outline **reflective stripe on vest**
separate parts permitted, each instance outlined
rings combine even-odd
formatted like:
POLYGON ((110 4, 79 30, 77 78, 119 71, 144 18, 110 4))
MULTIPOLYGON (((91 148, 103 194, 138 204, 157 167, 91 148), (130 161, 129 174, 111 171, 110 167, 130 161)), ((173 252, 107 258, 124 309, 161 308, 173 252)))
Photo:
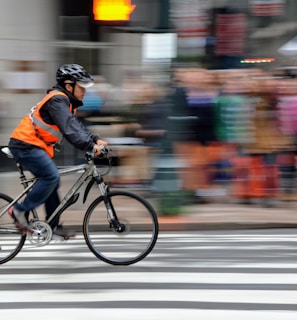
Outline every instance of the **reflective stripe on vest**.
MULTIPOLYGON (((60 95, 67 97, 67 95, 61 92, 53 90, 46 95, 41 102, 40 102, 35 106, 31 109, 31 113, 29 115, 30 118, 34 127, 35 132, 38 138, 42 140, 47 144, 49 145, 53 145, 60 142, 63 136, 62 135, 57 126, 53 125, 50 125, 43 121, 42 120, 40 114, 40 110, 42 106, 46 104, 53 96, 60 95), (58 141, 51 142, 49 141, 45 141, 40 134, 37 127, 44 130, 52 135, 58 139, 58 141), (40 117, 39 118, 34 115, 37 111, 40 117)), ((70 110, 72 110, 72 106, 70 103, 70 110)))
MULTIPOLYGON (((37 110, 39 111, 42 106, 50 99, 54 96, 57 95, 63 95, 67 97, 66 94, 63 93, 58 91, 50 91, 46 97, 41 101, 42 103, 41 107, 40 108, 39 103, 31 109, 30 117, 32 121, 33 124, 48 132, 54 136, 59 140, 58 143, 62 138, 63 136, 60 131, 56 129, 44 122, 38 118, 34 116, 35 111, 37 110), (38 105, 38 109, 37 107, 38 105)), ((72 104, 70 104, 70 111, 72 111, 72 104)))
POLYGON ((62 139, 62 134, 58 131, 48 125, 44 122, 41 121, 41 120, 34 116, 34 113, 29 115, 31 119, 33 124, 36 125, 44 130, 48 131, 50 133, 56 137, 60 140, 62 139))

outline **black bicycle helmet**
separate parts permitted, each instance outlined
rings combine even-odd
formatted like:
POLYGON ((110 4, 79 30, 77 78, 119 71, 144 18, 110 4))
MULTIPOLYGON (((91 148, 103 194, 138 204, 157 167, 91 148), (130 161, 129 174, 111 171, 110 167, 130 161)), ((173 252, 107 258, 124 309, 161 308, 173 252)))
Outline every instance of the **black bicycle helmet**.
POLYGON ((56 80, 58 84, 64 87, 65 85, 65 81, 69 81, 69 83, 77 83, 82 87, 87 88, 93 85, 94 81, 91 75, 87 73, 85 69, 81 66, 77 64, 65 64, 58 68, 56 75, 56 80))

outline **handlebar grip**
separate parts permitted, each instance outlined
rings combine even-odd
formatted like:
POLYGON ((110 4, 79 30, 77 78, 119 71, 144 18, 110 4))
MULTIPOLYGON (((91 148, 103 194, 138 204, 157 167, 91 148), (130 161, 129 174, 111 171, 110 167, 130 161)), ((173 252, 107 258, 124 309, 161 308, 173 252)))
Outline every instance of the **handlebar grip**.
MULTIPOLYGON (((102 144, 100 145, 101 149, 101 154, 99 155, 99 159, 100 157, 103 158, 108 158, 109 152, 110 154, 111 149, 107 148, 102 144)), ((91 160, 95 159, 97 157, 95 156, 96 150, 94 149, 91 151, 87 151, 85 154, 86 158, 88 161, 91 160)))
POLYGON ((107 156, 110 150, 107 148, 102 144, 100 144, 101 149, 101 153, 103 156, 107 156))

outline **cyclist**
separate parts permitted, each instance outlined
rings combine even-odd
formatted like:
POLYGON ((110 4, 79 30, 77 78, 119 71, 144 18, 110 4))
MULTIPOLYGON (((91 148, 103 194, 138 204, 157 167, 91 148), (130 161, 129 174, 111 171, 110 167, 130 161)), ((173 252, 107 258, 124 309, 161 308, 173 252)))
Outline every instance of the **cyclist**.
MULTIPOLYGON (((74 115, 76 108, 83 105, 82 101, 86 90, 94 84, 92 76, 81 66, 76 64, 65 64, 58 68, 56 75, 56 85, 49 89, 43 99, 32 108, 30 113, 23 118, 10 136, 9 147, 15 159, 18 161, 37 177, 38 181, 25 198, 22 203, 16 203, 9 211, 9 213, 19 228, 25 231, 29 228, 28 223, 25 213, 45 203, 46 217, 49 218, 60 202, 58 191, 60 180, 60 175, 56 166, 53 160, 55 147, 57 147, 61 144, 63 137, 78 149, 83 150, 93 150, 96 156, 100 155, 101 151, 101 145, 107 146, 106 141, 102 140, 97 136, 90 133, 87 130, 74 115)), ((51 222, 53 233, 66 239, 72 235, 59 223, 59 217, 51 222)))

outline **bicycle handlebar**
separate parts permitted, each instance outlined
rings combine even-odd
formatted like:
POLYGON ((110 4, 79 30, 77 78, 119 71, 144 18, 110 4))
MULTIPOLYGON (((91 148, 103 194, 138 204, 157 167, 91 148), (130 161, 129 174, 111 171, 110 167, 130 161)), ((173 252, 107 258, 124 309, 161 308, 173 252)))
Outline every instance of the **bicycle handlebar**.
POLYGON ((109 158, 110 153, 111 149, 107 148, 102 144, 99 146, 101 147, 101 151, 100 155, 96 156, 95 157, 96 151, 95 149, 91 151, 87 151, 85 154, 86 158, 88 161, 93 160, 97 158, 109 158))

